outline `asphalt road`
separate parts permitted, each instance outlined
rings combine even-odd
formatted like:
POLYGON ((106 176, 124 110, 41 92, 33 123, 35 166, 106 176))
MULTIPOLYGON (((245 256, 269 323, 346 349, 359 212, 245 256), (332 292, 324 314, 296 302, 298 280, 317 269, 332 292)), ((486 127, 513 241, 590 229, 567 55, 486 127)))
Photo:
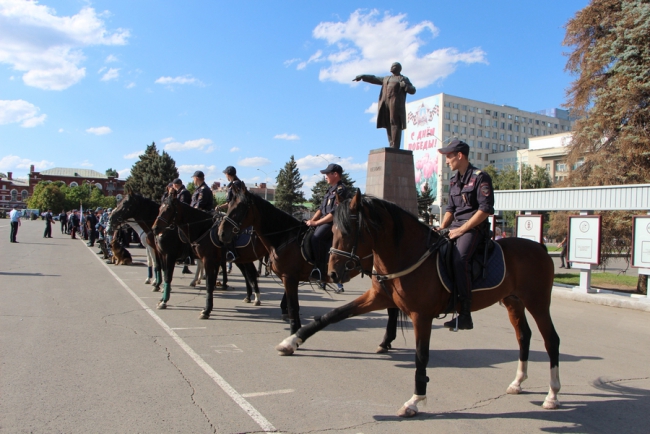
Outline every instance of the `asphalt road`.
MULTIPOLYGON (((518 347, 504 307, 494 306, 474 314, 475 330, 450 334, 436 320, 431 341, 428 402, 415 419, 403 420, 394 415, 413 392, 414 364, 413 333, 408 323, 388 355, 373 354, 383 334, 386 314, 379 312, 343 321, 313 336, 293 357, 278 357, 273 347, 289 334, 288 325, 280 319, 279 303, 283 290, 270 278, 261 278, 262 307, 244 303, 244 282, 234 270, 230 282, 236 290, 216 293, 214 315, 207 321, 198 320, 205 292, 187 286, 190 280, 177 269, 168 310, 154 310, 158 295, 145 283, 146 266, 108 266, 84 243, 61 236, 56 225, 53 239, 42 239, 43 221, 24 222, 18 234, 19 245, 8 243, 8 220, 0 220, 0 432, 70 433, 107 432, 231 433, 273 430, 290 433, 428 433, 435 432, 496 433, 544 432, 559 433, 647 433, 650 402, 650 317, 648 313, 553 298, 552 315, 561 340, 560 372, 562 383, 560 410, 543 410, 541 406, 548 389, 549 363, 541 338, 534 326, 528 379, 520 396, 504 394, 516 374, 518 347)), ((300 293, 303 323, 362 294, 369 280, 358 278, 346 285, 345 294, 330 294, 306 286, 300 293)), ((137 263, 144 263, 143 249, 130 249, 137 263)))

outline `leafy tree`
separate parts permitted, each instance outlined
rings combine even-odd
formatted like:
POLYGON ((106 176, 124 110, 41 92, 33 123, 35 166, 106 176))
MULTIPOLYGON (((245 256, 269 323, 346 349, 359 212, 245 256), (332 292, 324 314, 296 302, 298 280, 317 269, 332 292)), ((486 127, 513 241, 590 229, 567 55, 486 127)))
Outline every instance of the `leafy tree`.
POLYGON ((434 193, 428 186, 428 184, 424 184, 423 192, 418 189, 416 190, 417 194, 418 214, 425 222, 425 223, 429 224, 429 220, 430 214, 429 210, 431 205, 435 199, 434 193))
POLYGON ((165 191, 166 187, 173 179, 178 178, 178 171, 175 165, 175 161, 164 150, 160 156, 156 147, 155 143, 152 143, 139 158, 139 161, 134 164, 131 170, 131 174, 126 181, 125 187, 134 191, 150 199, 158 201, 162 196, 165 191))
MULTIPOLYGON (((580 11, 567 23, 564 44, 573 48, 569 54, 566 70, 577 76, 567 92, 567 107, 573 115, 579 118, 575 125, 567 159, 567 163, 574 168, 564 184, 574 186, 635 184, 650 182, 650 137, 648 130, 650 123, 650 82, 648 74, 650 67, 650 3, 646 1, 616 0, 592 0, 590 4, 580 11)), ((628 237, 631 232, 631 213, 604 212, 602 239, 604 251, 616 245, 617 241, 623 238, 616 235, 619 227, 628 237)), ((647 277, 639 275, 638 291, 647 293, 647 277)))
POLYGON ((290 214, 293 214, 302 209, 302 204, 305 200, 302 190, 303 184, 298 168, 293 155, 290 159, 280 171, 276 179, 275 204, 276 207, 290 214))
POLYGON ((118 172, 115 170, 111 168, 110 168, 106 170, 105 174, 109 177, 113 177, 118 178, 119 176, 118 172))
POLYGON ((34 188, 33 193, 27 202, 28 208, 34 209, 38 209, 42 211, 49 209, 59 212, 63 209, 71 209, 66 207, 66 197, 61 188, 63 182, 54 182, 40 181, 34 188))
MULTIPOLYGON (((320 207, 322 200, 328 189, 329 185, 324 177, 317 182, 312 189, 312 195, 310 201, 312 206, 312 210, 316 211, 320 207)), ((348 194, 349 198, 356 194, 356 188, 354 187, 355 181, 350 178, 349 174, 344 170, 341 176, 342 183, 347 187, 348 194)))
POLYGON ((193 195, 197 187, 194 183, 195 182, 191 181, 186 185, 186 189, 193 195))

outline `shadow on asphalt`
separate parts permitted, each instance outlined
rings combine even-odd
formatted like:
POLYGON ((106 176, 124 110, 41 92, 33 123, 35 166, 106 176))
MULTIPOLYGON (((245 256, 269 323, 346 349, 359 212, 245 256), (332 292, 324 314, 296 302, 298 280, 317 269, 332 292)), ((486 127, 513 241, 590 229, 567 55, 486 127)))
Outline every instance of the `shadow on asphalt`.
POLYGON ((0 272, 0 275, 15 276, 26 276, 47 277, 61 277, 61 275, 44 274, 40 273, 31 273, 11 272, 0 272))

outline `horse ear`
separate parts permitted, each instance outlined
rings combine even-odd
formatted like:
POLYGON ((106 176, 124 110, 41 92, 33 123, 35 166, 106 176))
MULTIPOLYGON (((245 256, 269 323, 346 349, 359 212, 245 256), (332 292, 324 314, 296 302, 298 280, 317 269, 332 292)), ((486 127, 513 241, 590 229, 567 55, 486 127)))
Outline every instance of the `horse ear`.
POLYGON ((357 189, 356 193, 350 202, 350 206, 349 207, 351 211, 356 211, 360 208, 362 197, 360 191, 360 189, 357 189))

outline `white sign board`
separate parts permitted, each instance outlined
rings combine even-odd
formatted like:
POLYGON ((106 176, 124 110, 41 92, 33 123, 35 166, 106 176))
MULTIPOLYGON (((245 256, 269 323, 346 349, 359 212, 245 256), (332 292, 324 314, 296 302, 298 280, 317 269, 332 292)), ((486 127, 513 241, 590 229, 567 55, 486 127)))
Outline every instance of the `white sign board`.
POLYGON ((543 215, 518 215, 516 218, 516 237, 529 239, 537 242, 542 243, 543 231, 543 215))
POLYGON ((569 225, 568 258, 569 262, 600 265, 601 227, 601 216, 582 216, 569 216, 569 225))
POLYGON ((494 215, 489 215, 487 219, 488 221, 489 226, 489 230, 492 231, 492 238, 494 241, 496 234, 496 219, 494 215))
POLYGON ((633 245, 631 266, 637 268, 650 268, 650 216, 633 216, 633 245))

